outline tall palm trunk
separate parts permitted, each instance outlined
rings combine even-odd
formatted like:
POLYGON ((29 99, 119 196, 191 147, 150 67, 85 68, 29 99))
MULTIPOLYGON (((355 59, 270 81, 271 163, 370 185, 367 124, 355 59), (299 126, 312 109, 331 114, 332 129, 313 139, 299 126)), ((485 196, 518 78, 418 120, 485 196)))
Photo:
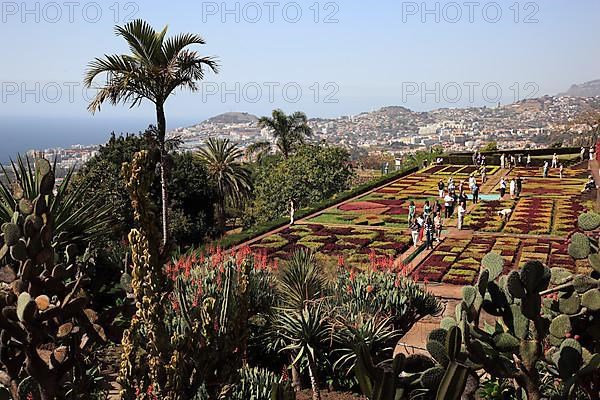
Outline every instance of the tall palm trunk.
POLYGON ((168 179, 166 167, 166 152, 165 147, 166 125, 166 120, 164 110, 164 104, 158 100, 156 107, 158 130, 158 137, 160 149, 160 168, 161 190, 162 216, 163 245, 167 244, 169 238, 168 229, 168 194, 167 185, 168 179))

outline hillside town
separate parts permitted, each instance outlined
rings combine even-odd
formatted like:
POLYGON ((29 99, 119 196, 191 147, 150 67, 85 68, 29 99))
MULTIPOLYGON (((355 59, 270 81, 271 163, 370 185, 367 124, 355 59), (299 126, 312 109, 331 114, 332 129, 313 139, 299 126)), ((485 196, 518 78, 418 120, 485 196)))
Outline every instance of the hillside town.
MULTIPOLYGON (((354 152, 387 153, 397 156, 442 145, 447 151, 474 151, 493 141, 503 149, 538 148, 547 147, 549 143, 560 142, 564 145, 578 145, 577 140, 591 128, 580 116, 600 110, 600 97, 546 96, 497 107, 448 108, 438 109, 428 112, 416 112, 400 106, 385 107, 373 112, 366 112, 353 116, 342 116, 333 119, 315 118, 308 120, 314 134, 313 141, 340 145, 354 152)), ((225 138, 237 143, 243 149, 254 143, 271 140, 269 130, 258 127, 258 117, 247 113, 224 113, 193 126, 174 129, 168 135, 181 141, 180 152, 200 148, 209 138, 225 138)), ((55 148, 28 150, 27 155, 43 154, 52 162, 56 161, 58 170, 78 169, 96 154, 99 145, 74 145, 67 148, 55 148)))

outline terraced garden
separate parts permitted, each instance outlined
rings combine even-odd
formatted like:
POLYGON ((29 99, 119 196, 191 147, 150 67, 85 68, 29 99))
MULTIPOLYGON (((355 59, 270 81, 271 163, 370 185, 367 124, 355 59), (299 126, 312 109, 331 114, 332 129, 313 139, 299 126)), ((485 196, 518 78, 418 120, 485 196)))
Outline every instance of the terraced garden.
MULTIPOLYGON (((586 209, 580 194, 588 172, 582 168, 565 168, 562 179, 552 175, 548 178, 541 178, 541 170, 521 168, 501 170, 497 167, 487 167, 488 182, 482 186, 481 195, 483 201, 470 206, 463 225, 466 231, 457 236, 453 230, 447 231, 443 240, 430 254, 423 253, 413 270, 413 276, 419 280, 459 285, 472 284, 478 276, 482 258, 490 251, 500 253, 505 260, 505 270, 516 269, 526 260, 536 260, 573 270, 580 268, 568 254, 564 238, 576 228, 577 216, 586 209), (518 176, 524 178, 521 198, 511 199, 507 194, 503 200, 496 194, 501 175, 508 179, 518 176), (513 210, 508 222, 499 217, 497 212, 507 208, 513 210)), ((438 182, 442 179, 445 184, 452 175, 457 186, 473 173, 481 183, 479 172, 474 166, 442 165, 433 166, 402 178, 359 197, 339 204, 294 225, 253 243, 252 248, 276 260, 285 260, 298 248, 310 248, 324 258, 330 258, 332 263, 344 260, 365 268, 376 264, 396 268, 404 261, 418 255, 423 249, 413 250, 408 227, 408 206, 413 200, 419 213, 427 199, 432 206, 438 198, 438 182)), ((456 226, 453 220, 447 221, 446 226, 456 226)))

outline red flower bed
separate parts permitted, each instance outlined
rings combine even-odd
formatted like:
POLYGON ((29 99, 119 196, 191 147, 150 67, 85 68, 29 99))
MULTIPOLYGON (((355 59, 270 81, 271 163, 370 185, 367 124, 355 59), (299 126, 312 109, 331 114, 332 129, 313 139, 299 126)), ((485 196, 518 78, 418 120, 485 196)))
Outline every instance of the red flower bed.
POLYGON ((374 202, 360 201, 356 201, 358 202, 353 202, 345 204, 340 205, 337 209, 344 211, 356 211, 376 209, 381 208, 385 208, 385 206, 378 204, 374 202))

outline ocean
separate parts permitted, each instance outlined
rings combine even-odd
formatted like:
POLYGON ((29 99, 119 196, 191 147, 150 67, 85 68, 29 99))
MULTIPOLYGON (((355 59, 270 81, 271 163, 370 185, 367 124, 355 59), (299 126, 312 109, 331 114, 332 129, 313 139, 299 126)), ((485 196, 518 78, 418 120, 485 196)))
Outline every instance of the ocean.
MULTIPOLYGON (((65 148, 75 144, 88 145, 105 143, 113 131, 117 134, 126 133, 137 133, 146 129, 148 125, 155 122, 150 120, 146 121, 129 119, 106 119, 90 117, 86 118, 64 118, 42 117, 35 118, 17 117, 8 117, 0 116, 0 163, 5 164, 19 153, 24 153, 31 149, 42 150, 48 148, 60 147, 65 148)), ((172 121, 174 126, 182 126, 176 124, 184 121, 172 121)))

